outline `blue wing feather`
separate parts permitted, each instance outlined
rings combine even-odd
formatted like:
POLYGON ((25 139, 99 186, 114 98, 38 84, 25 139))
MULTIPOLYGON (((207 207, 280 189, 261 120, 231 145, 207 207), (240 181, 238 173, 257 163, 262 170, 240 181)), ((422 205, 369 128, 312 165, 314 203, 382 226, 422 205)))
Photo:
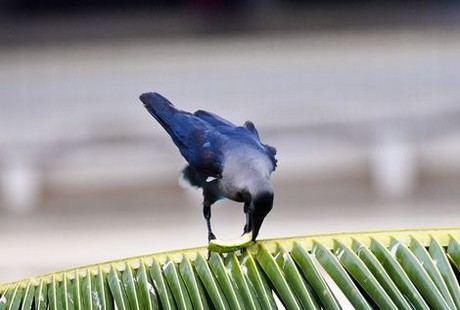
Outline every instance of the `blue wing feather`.
POLYGON ((233 136, 237 140, 245 141, 247 143, 252 144, 256 147, 262 149, 265 154, 269 157, 273 164, 275 170, 277 165, 277 161, 275 157, 276 153, 276 149, 272 146, 262 143, 259 136, 258 132, 253 122, 249 121, 246 121, 243 126, 238 126, 238 127, 229 121, 211 112, 206 111, 202 110, 199 110, 194 113, 194 115, 205 121, 209 124, 216 127, 216 131, 217 130, 224 134, 228 136, 233 136))
POLYGON ((221 175, 223 168, 223 157, 222 150, 229 140, 251 146, 259 150, 271 159, 273 165, 273 170, 275 170, 277 162, 275 156, 277 151, 274 147, 264 144, 260 140, 257 130, 252 122, 247 122, 242 126, 237 126, 215 114, 207 111, 199 110, 192 114, 175 108, 174 105, 165 98, 157 93, 147 93, 140 96, 140 98, 149 112, 162 126, 168 133, 177 147, 178 147, 182 155, 192 167, 197 168, 209 175, 217 177, 221 175))
POLYGON ((235 125, 229 121, 224 119, 221 117, 211 112, 206 111, 202 110, 197 110, 199 111, 194 112, 194 115, 198 117, 209 124, 215 127, 223 126, 227 127, 234 128, 237 126, 235 125))
POLYGON ((258 132, 254 124, 250 121, 246 121, 244 125, 245 128, 252 134, 256 137, 257 141, 261 144, 264 149, 265 152, 269 157, 273 164, 273 170, 275 170, 277 166, 277 161, 275 157, 276 153, 277 153, 276 148, 272 146, 267 144, 263 144, 260 139, 258 132))
POLYGON ((220 151, 221 138, 219 132, 215 131, 209 124, 192 114, 187 112, 176 109, 172 103, 162 96, 156 93, 147 93, 140 96, 140 98, 151 115, 158 121, 171 137, 173 141, 189 164, 194 167, 203 170, 211 176, 219 176, 222 172, 222 155, 220 151))

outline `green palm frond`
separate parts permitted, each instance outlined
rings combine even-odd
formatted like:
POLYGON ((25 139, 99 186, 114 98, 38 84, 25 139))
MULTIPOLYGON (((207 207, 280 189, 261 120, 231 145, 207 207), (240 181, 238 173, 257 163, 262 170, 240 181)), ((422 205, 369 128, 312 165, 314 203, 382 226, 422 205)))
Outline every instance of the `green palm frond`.
POLYGON ((335 234, 288 238, 259 241, 243 251, 224 254, 212 253, 209 258, 206 247, 148 255, 103 263, 26 279, 0 286, 0 309, 211 309, 275 309, 281 306, 290 309, 340 309, 352 306, 357 309, 430 309, 460 309, 460 228, 446 228, 440 229, 406 230, 335 234))

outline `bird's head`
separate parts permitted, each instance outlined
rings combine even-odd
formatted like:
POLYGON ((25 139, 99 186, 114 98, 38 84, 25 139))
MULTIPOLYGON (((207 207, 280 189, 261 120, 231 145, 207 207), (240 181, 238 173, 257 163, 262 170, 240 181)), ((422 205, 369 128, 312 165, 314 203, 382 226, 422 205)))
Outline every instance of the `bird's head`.
POLYGON ((270 187, 270 189, 259 192, 253 196, 249 207, 248 214, 249 219, 248 226, 248 231, 252 231, 252 239, 254 242, 257 237, 262 224, 266 216, 271 210, 273 205, 274 194, 270 187))

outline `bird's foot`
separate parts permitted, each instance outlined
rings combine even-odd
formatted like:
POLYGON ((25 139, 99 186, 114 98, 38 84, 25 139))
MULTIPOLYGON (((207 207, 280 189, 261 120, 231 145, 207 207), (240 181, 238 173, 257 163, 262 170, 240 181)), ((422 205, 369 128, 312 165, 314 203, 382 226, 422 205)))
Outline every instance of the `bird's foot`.
POLYGON ((249 232, 248 225, 246 224, 243 229, 243 232, 241 236, 242 236, 247 233, 249 232))
POLYGON ((208 242, 212 240, 215 240, 216 238, 216 236, 211 232, 209 232, 208 235, 208 242))

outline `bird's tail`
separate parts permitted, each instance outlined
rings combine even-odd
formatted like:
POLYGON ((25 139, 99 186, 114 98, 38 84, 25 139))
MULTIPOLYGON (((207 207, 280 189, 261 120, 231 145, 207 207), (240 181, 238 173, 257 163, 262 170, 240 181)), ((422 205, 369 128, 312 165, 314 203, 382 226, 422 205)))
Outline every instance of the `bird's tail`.
POLYGON ((162 126, 170 135, 173 135, 174 115, 179 111, 175 108, 173 104, 164 97, 159 94, 154 92, 155 93, 145 93, 140 96, 140 99, 148 111, 162 126))

